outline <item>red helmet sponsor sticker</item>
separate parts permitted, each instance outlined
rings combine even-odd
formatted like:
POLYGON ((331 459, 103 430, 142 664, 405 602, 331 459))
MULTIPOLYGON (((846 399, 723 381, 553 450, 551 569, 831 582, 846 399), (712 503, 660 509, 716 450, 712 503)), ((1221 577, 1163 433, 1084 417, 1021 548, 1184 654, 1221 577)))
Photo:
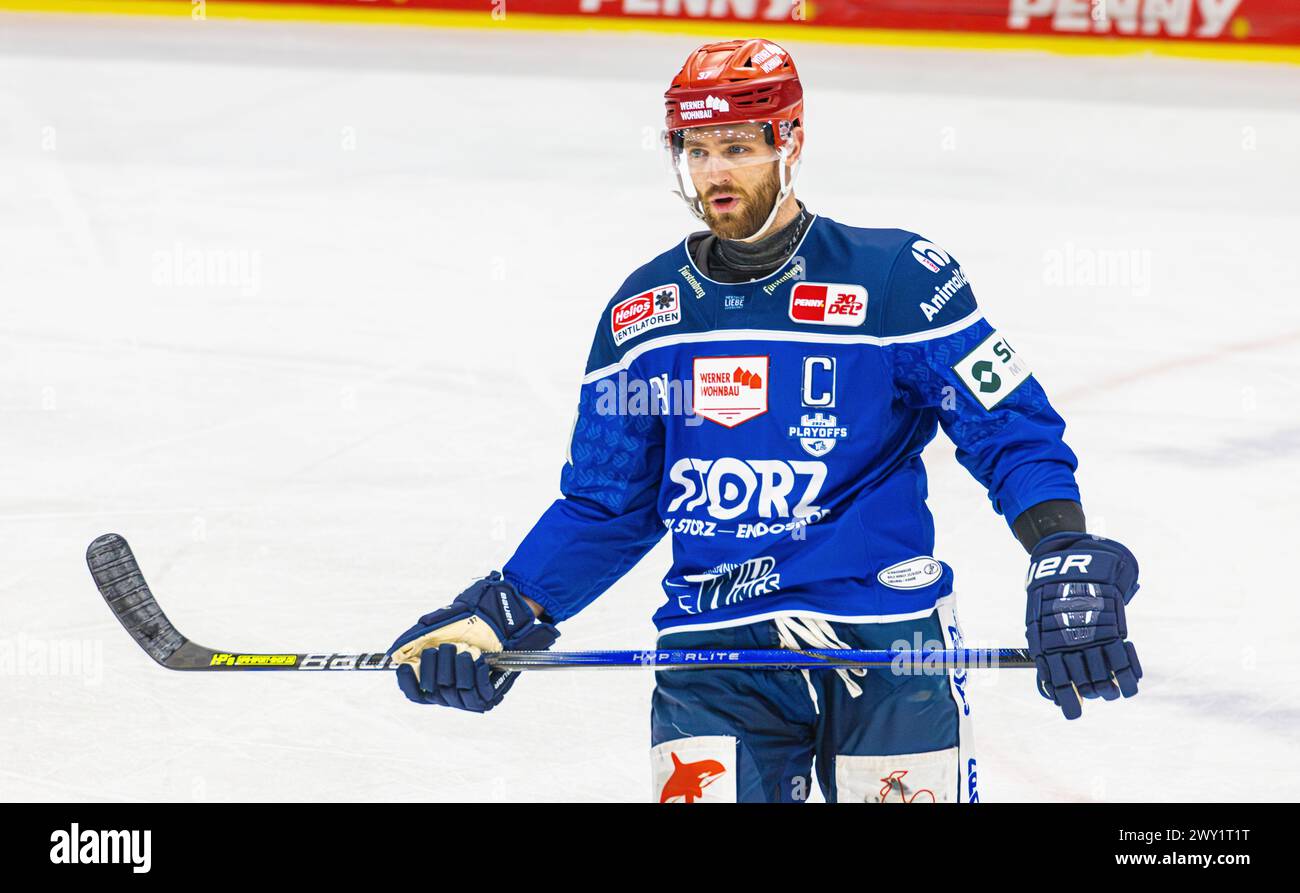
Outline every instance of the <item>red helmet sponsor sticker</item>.
POLYGON ((865 288, 860 285, 801 282, 793 286, 790 293, 789 318, 796 322, 824 325, 857 326, 865 322, 868 296, 865 288))

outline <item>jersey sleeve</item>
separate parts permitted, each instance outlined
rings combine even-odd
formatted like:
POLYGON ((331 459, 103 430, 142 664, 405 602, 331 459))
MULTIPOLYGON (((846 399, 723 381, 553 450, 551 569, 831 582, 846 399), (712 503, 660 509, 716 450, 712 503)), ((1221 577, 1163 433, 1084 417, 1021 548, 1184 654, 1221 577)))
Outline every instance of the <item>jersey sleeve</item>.
POLYGON ((664 429, 661 415, 632 411, 612 394, 618 383, 615 348, 610 330, 603 316, 589 356, 566 461, 560 476, 561 497, 548 507, 503 568, 503 577, 543 607, 552 622, 560 622, 580 612, 634 566, 666 532, 656 510, 664 458, 664 429))
POLYGON ((956 260, 936 245, 914 235, 895 258, 886 290, 886 302, 881 321, 883 339, 896 390, 908 407, 935 412, 942 428, 957 447, 956 459, 985 487, 995 510, 1011 525, 1023 510, 1050 499, 1080 500, 1074 474, 1078 459, 1062 439, 1066 424, 1050 404, 1045 392, 1006 336, 995 329, 978 308, 969 279, 956 260))

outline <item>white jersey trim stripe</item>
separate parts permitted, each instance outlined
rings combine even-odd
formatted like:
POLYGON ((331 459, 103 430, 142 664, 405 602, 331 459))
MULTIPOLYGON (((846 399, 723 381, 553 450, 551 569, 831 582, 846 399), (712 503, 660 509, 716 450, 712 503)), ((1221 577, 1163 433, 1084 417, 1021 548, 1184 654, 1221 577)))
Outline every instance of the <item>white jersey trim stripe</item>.
POLYGON ((977 310, 952 323, 935 329, 895 336, 845 335, 823 332, 756 329, 730 329, 674 334, 650 339, 629 349, 618 362, 594 370, 583 377, 582 384, 589 384, 628 368, 634 360, 644 353, 661 348, 689 343, 702 343, 722 341, 781 341, 830 344, 859 344, 881 346, 904 343, 915 343, 946 337, 961 331, 983 318, 982 311, 977 310))
POLYGON ((697 631, 706 631, 741 626, 773 619, 778 617, 811 618, 842 623, 885 623, 926 618, 941 606, 946 607, 953 602, 953 595, 949 594, 938 599, 932 606, 908 613, 877 615, 838 615, 815 611, 793 609, 781 610, 715 622, 672 626, 658 631, 657 635, 661 637, 680 632, 697 631))

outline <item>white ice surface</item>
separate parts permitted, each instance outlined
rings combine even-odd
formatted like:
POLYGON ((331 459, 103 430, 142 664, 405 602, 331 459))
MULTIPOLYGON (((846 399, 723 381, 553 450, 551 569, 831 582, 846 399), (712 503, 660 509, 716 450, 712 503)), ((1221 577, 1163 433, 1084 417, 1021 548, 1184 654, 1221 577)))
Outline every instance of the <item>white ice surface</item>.
MULTIPOLYGON (((692 229, 655 153, 663 87, 696 37, 471 32, 0 16, 0 799, 642 800, 648 795, 648 672, 538 674, 522 680, 500 709, 484 717, 409 705, 386 674, 175 674, 154 666, 105 610, 82 563, 86 543, 109 529, 127 535, 168 614, 200 643, 242 649, 382 649, 413 620, 504 559, 555 493, 578 381, 599 309, 629 271, 692 229), (167 264, 192 254, 248 260, 246 282, 168 283, 167 264)), ((1011 336, 1067 419, 1092 526, 1129 544, 1141 559, 1143 588, 1131 608, 1131 632, 1146 669, 1141 695, 1066 723, 1020 671, 981 674, 973 690, 981 786, 986 800, 1275 800, 1300 798, 1294 661, 1300 449, 1300 70, 1278 66, 792 45, 808 88, 809 149, 799 192, 813 210, 853 224, 917 229, 960 256, 989 317, 1011 336), (1052 278, 1053 256, 1134 251, 1150 282, 1052 278)), ((928 453, 939 554, 956 568, 962 621, 976 644, 1022 643, 1024 555, 941 435, 928 453)), ((664 545, 563 631, 565 649, 650 645, 664 545)))

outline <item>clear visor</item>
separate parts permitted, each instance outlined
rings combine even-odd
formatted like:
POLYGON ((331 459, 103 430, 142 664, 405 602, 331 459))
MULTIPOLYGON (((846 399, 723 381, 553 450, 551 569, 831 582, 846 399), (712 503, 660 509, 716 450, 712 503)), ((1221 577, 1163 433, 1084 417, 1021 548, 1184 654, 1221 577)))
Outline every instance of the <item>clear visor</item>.
POLYGON ((775 165, 783 155, 769 142, 767 126, 755 122, 729 125, 694 127, 665 132, 664 137, 671 167, 681 194, 688 202, 698 200, 700 196, 725 185, 733 174, 747 179, 752 175, 745 169, 760 165, 775 165))

